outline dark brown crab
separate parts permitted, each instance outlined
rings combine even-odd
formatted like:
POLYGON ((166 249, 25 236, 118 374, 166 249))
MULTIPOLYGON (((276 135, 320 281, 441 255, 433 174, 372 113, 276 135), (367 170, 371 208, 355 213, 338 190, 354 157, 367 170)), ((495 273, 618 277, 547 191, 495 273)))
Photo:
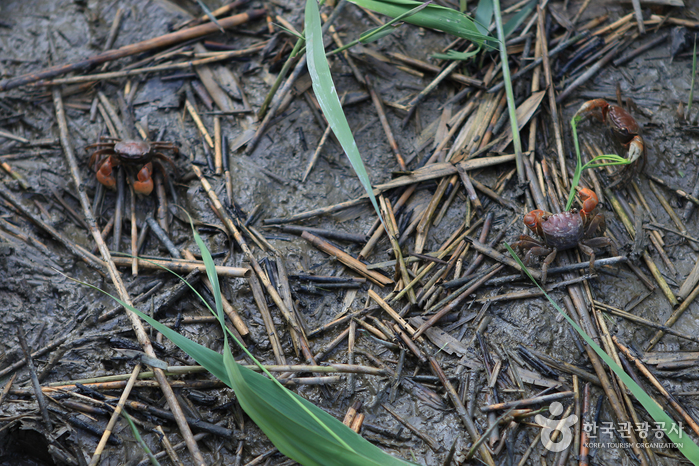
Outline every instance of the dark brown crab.
POLYGON ((526 214, 523 220, 525 225, 543 240, 539 241, 527 235, 521 235, 518 241, 511 245, 527 251, 524 260, 525 265, 530 265, 533 256, 546 256, 542 265, 542 283, 546 282, 548 266, 552 263, 559 251, 568 249, 578 246, 586 255, 590 256, 590 271, 594 272, 595 248, 609 246, 615 255, 619 255, 614 245, 608 238, 602 236, 606 228, 606 223, 602 213, 592 214, 598 203, 597 195, 590 189, 584 188, 579 192, 584 205, 580 211, 575 210, 554 214, 537 209, 526 214))
POLYGON ((608 187, 626 183, 645 165, 645 145, 640 133, 640 128, 634 117, 625 109, 617 105, 611 104, 603 99, 594 99, 584 103, 576 113, 574 118, 581 119, 592 117, 605 124, 609 127, 616 140, 628 150, 627 159, 632 163, 623 166, 611 176, 619 178, 608 187))
POLYGON ((173 143, 160 141, 152 142, 132 140, 121 140, 113 138, 104 138, 106 142, 101 142, 90 145, 86 149, 97 148, 92 154, 88 164, 95 169, 97 178, 99 182, 110 189, 114 189, 116 185, 113 169, 120 165, 135 167, 138 171, 133 186, 135 191, 140 194, 149 195, 153 189, 153 183, 152 176, 155 165, 166 177, 167 175, 164 165, 160 161, 166 161, 175 169, 174 161, 159 151, 169 150, 175 154, 179 153, 178 147, 173 143))

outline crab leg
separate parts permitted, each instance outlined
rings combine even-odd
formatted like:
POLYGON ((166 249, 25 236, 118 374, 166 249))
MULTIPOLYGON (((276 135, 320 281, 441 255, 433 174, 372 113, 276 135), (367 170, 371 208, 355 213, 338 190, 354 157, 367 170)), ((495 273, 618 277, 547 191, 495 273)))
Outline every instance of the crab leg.
POLYGON ((640 136, 636 135, 628 144, 628 157, 627 157, 630 162, 634 162, 642 156, 644 152, 644 146, 643 141, 640 136))
POLYGON ((133 186, 135 191, 140 194, 148 196, 153 191, 154 185, 152 178, 153 168, 152 163, 148 162, 142 167, 137 174, 137 181, 134 182, 133 186))

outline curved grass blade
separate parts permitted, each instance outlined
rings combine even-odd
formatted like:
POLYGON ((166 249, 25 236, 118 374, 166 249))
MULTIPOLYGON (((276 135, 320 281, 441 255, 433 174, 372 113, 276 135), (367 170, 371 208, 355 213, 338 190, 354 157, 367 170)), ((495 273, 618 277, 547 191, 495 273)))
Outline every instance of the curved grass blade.
POLYGON ((432 54, 432 57, 439 59, 448 60, 468 60, 477 54, 482 50, 479 48, 474 51, 470 52, 460 52, 453 50, 448 50, 447 53, 438 53, 432 54))
MULTIPOLYGON (((486 39, 495 40, 495 39, 483 34, 469 17, 459 11, 437 5, 430 4, 423 10, 409 17, 404 21, 419 26, 439 30, 452 35, 468 39, 481 46, 486 39)), ((363 7, 394 18, 399 16, 420 5, 421 2, 410 0, 350 0, 351 2, 363 7)))
POLYGON ((346 119, 332 79, 323 44, 319 10, 316 0, 306 0, 305 27, 307 53, 307 61, 309 73, 312 79, 313 90, 325 117, 341 144, 356 174, 368 195, 379 218, 383 222, 370 180, 348 123, 346 119))
MULTIPOLYGON (((283 454, 305 465, 343 465, 408 466, 413 464, 385 453, 321 409, 285 388, 275 379, 271 379, 238 364, 233 358, 226 338, 224 342, 224 355, 220 354, 183 336, 144 313, 106 292, 87 283, 79 282, 100 291, 137 315, 169 339, 220 380, 233 389, 244 410, 283 454)), ((202 241, 202 256, 207 251, 202 241)), ((261 367, 260 363, 253 358, 254 362, 261 367)), ((220 302, 220 293, 216 300, 220 302)))
POLYGON ((160 464, 155 456, 150 449, 141 436, 139 431, 137 427, 131 418, 126 411, 122 408, 121 413, 122 417, 124 417, 128 423, 131 429, 133 435, 139 445, 146 454, 150 461, 153 466, 160 466, 160 464))
POLYGON ((692 464, 699 466, 699 446, 693 442, 687 433, 682 430, 681 425, 677 425, 673 420, 633 379, 572 320, 545 291, 536 281, 522 262, 512 249, 509 244, 504 243, 509 252, 534 284, 539 288, 549 301, 586 342, 621 380, 651 416, 658 424, 662 423, 664 433, 692 464))
POLYGON ((476 26, 480 33, 487 36, 488 34, 488 28, 493 18, 494 11, 493 0, 480 0, 477 7, 475 14, 474 22, 476 26))
POLYGON ((582 163, 581 155, 577 131, 577 123, 583 118, 580 116, 571 118, 571 128, 577 160, 573 178, 571 181, 571 188, 566 205, 565 211, 569 211, 571 208, 574 201, 577 186, 584 170, 588 168, 595 168, 607 166, 629 164, 632 162, 627 159, 622 158, 615 154, 611 154, 594 157, 591 161, 584 165, 582 163), (613 160, 613 162, 607 162, 599 164, 592 163, 604 159, 609 160, 613 160))
POLYGON ((506 23, 504 24, 503 28, 504 36, 507 37, 527 18, 534 8, 537 3, 537 0, 532 0, 526 5, 506 23))
POLYGON ((224 350, 223 355, 190 340, 115 297, 91 285, 81 282, 111 297, 117 302, 137 315, 163 334, 215 376, 234 390, 242 407, 251 418, 265 433, 283 454, 305 465, 329 465, 408 466, 413 464, 385 453, 327 413, 284 387, 260 364, 236 338, 232 336, 240 347, 267 376, 262 375, 238 364, 234 359, 231 352, 224 323, 220 287, 213 260, 205 244, 192 226, 195 241, 199 248, 214 292, 216 311, 210 310, 217 316, 224 331, 224 350))
POLYGON ((359 38, 346 44, 345 45, 325 55, 328 56, 341 52, 359 43, 367 44, 393 33, 398 26, 397 23, 427 7, 432 2, 429 0, 428 2, 421 4, 415 8, 395 18, 381 26, 380 27, 371 29, 361 34, 359 38))

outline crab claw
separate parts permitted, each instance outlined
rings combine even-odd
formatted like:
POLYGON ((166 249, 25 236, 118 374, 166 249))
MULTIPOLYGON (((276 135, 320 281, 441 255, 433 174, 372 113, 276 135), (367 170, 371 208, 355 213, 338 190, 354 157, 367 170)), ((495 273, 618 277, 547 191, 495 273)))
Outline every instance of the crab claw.
POLYGON ((610 105, 606 100, 602 99, 594 99, 586 102, 580 107, 574 116, 574 119, 579 120, 589 116, 597 118, 601 122, 605 122, 606 113, 610 105))
POLYGON ((116 183, 113 172, 113 162, 112 157, 107 157, 101 164, 98 169, 96 173, 96 177, 99 182, 105 186, 110 189, 115 189, 116 183))
POLYGON ((628 152, 628 159, 630 162, 634 162, 642 156, 644 152, 644 145, 643 141, 640 136, 636 135, 628 144, 629 151, 628 152))
POLYGON ((531 230, 535 233, 542 235, 541 222, 544 218, 547 213, 542 210, 538 209, 532 211, 525 215, 523 219, 523 223, 531 230))
POLYGON ((581 211, 586 215, 591 213, 596 207, 599 201, 597 196, 593 191, 588 188, 582 188, 579 193, 580 196, 583 202, 583 205, 581 211))
POLYGON ((152 178, 153 169, 152 164, 149 162, 142 167, 137 174, 137 178, 138 180, 134 182, 133 186, 135 191, 139 194, 145 195, 146 196, 150 195, 153 189, 154 185, 152 178))

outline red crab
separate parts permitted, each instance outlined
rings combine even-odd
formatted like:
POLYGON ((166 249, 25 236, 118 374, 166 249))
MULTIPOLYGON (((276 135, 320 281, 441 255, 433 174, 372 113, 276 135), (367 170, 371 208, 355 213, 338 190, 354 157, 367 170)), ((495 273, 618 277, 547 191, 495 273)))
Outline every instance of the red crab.
POLYGON ((113 169, 120 165, 133 166, 138 170, 133 186, 135 191, 140 194, 149 195, 154 188, 152 177, 154 165, 166 176, 165 166, 159 161, 166 161, 175 169, 174 161, 159 151, 169 150, 176 154, 180 152, 174 143, 160 141, 154 142, 131 140, 121 140, 113 138, 104 138, 106 142, 101 142, 90 145, 86 149, 97 148, 92 154, 89 161, 89 165, 94 167, 98 181, 110 189, 114 189, 116 185, 113 169))
POLYGON ((624 175, 619 180, 612 184, 612 186, 622 183, 626 183, 634 173, 639 164, 642 166, 645 162, 644 156, 645 152, 645 147, 644 142, 640 134, 640 129, 638 124, 628 111, 618 105, 610 104, 605 99, 594 99, 584 103, 576 113, 574 118, 580 119, 589 117, 593 117, 608 126, 614 136, 628 151, 627 159, 632 163, 633 168, 629 169, 626 166, 615 173, 611 176, 615 176, 624 175))
POLYGON ((525 225, 543 240, 539 241, 527 235, 521 235, 513 245, 527 251, 524 260, 525 265, 529 265, 533 256, 546 256, 542 265, 542 283, 546 282, 548 266, 552 263, 559 251, 569 249, 577 246, 590 257, 590 271, 594 273, 594 261, 595 257, 594 248, 609 246, 615 255, 619 255, 609 238, 602 236, 606 228, 604 216, 600 213, 592 214, 598 203, 597 195, 589 188, 582 188, 579 194, 583 202, 582 210, 578 211, 576 209, 566 212, 554 214, 537 209, 526 214, 523 220, 525 225))

